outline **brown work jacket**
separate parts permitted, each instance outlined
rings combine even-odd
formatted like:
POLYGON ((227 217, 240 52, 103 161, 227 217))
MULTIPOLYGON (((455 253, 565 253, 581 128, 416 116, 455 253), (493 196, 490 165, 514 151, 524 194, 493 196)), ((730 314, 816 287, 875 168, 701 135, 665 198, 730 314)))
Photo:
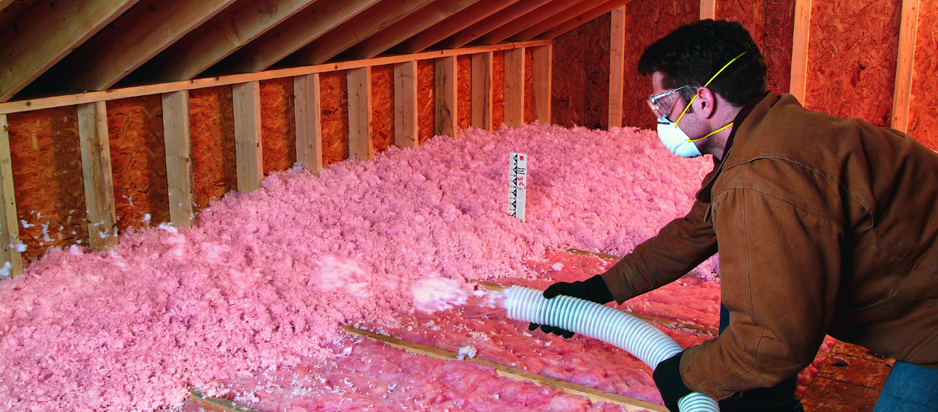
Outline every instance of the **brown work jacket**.
POLYGON ((602 276, 619 303, 678 279, 714 253, 720 253, 721 300, 730 311, 730 324, 721 336, 688 349, 681 360, 681 377, 690 389, 718 399, 756 388, 772 386, 795 375, 812 362, 826 334, 887 356, 931 368, 938 368, 938 271, 938 154, 899 131, 804 109, 794 96, 769 94, 751 102, 738 114, 724 157, 706 177, 689 214, 668 224, 654 237, 641 244, 602 276))

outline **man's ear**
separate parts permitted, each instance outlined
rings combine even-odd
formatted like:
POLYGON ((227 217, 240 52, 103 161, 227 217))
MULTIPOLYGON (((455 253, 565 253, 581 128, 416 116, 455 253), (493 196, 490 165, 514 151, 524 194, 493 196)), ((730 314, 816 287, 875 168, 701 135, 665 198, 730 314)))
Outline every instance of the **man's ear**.
POLYGON ((697 98, 695 102, 696 107, 693 109, 697 110, 699 115, 708 118, 714 115, 715 112, 716 98, 715 94, 709 89, 704 87, 700 87, 697 92, 697 98))

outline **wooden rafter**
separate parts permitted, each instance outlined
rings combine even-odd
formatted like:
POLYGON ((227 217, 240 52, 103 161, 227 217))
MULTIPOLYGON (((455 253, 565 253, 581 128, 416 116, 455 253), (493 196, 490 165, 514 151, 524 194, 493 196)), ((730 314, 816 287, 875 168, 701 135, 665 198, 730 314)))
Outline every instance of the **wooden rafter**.
POLYGON ((347 55, 350 59, 367 59, 372 58, 388 50, 414 35, 474 4, 480 0, 437 0, 364 40, 348 50, 347 55))
POLYGON ((462 30, 441 42, 437 45, 442 49, 449 49, 461 47, 482 36, 487 34, 496 29, 550 2, 552 0, 522 0, 506 8, 497 14, 490 17, 462 30))
POLYGON ((221 71, 243 73, 248 73, 262 71, 344 23, 377 4, 380 0, 346 0, 342 1, 319 1, 301 11, 240 49, 216 65, 221 71))
POLYGON ((231 4, 234 0, 172 1, 158 0, 143 0, 67 56, 41 79, 51 84, 59 84, 62 80, 67 88, 81 90, 105 90, 181 37, 231 4))
POLYGON ((568 15, 564 14, 558 15, 544 21, 539 24, 519 33, 511 38, 512 41, 519 41, 518 39, 525 38, 529 39, 538 38, 554 38, 607 13, 627 3, 632 0, 614 0, 612 1, 604 0, 602 1, 589 1, 585 2, 581 5, 584 12, 577 14, 568 15))
POLYGON ((251 2, 243 1, 237 2, 182 38, 155 57, 140 69, 146 73, 147 78, 162 81, 175 81, 191 79, 240 48, 313 3, 316 0, 259 0, 251 2))
POLYGON ((24 16, 0 36, 0 101, 6 101, 68 54, 68 53, 115 19, 134 4, 137 0, 110 0, 92 1, 70 0, 46 0, 36 5, 24 16))
POLYGON ((524 47, 534 47, 550 44, 550 41, 539 40, 525 43, 514 43, 427 52, 417 54, 397 56, 384 56, 372 59, 347 61, 311 66, 296 67, 268 70, 255 73, 236 74, 224 76, 201 78, 191 80, 113 89, 106 91, 89 92, 0 103, 0 114, 8 114, 112 100, 202 88, 237 84, 250 81, 261 81, 274 79, 372 66, 389 65, 408 61, 432 59, 447 56, 467 55, 492 51, 508 50, 524 47))
POLYGON ((527 28, 537 24, 559 13, 571 10, 578 10, 583 0, 555 0, 550 3, 542 6, 497 28, 479 39, 478 43, 485 45, 492 45, 503 41, 515 34, 527 28))
POLYGON ((457 13, 408 39, 395 48, 396 52, 407 54, 420 52, 456 33, 516 3, 519 0, 482 0, 457 13))
POLYGON ((291 65, 312 65, 321 64, 376 33, 393 24, 428 4, 434 0, 385 0, 338 27, 289 56, 285 61, 291 65))

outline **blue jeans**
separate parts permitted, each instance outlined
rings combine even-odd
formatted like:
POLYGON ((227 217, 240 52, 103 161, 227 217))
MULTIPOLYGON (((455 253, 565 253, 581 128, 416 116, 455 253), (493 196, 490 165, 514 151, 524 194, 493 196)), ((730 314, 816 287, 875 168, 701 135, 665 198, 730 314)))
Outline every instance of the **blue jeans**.
POLYGON ((938 369, 931 369, 897 360, 889 374, 873 411, 878 412, 896 411, 911 412, 931 412, 938 411, 938 369))

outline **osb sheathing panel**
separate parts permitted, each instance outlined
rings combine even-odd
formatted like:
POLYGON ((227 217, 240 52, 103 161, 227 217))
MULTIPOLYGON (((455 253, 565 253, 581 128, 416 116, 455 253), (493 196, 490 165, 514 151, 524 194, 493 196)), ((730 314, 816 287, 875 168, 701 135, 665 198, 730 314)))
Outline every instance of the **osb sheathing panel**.
POLYGON ((504 122, 504 51, 495 51, 492 58, 493 62, 492 75, 492 117, 494 129, 498 129, 504 122))
POLYGON ((347 99, 348 93, 346 72, 341 70, 336 72, 328 72, 320 74, 321 100, 321 119, 323 154, 323 167, 349 158, 348 136, 349 132, 347 99))
POLYGON ((532 123, 536 118, 535 102, 533 90, 533 56, 531 48, 526 48, 524 58, 524 71, 525 77, 524 82, 524 123, 532 123))
POLYGON ((393 65, 385 65, 381 66, 373 66, 371 70, 372 74, 372 118, 371 122, 374 153, 378 153, 388 148, 394 141, 394 88, 393 65))
POLYGON ((23 255, 25 260, 40 257, 49 247, 65 247, 75 244, 87 245, 88 236, 82 176, 81 156, 76 106, 11 114, 8 117, 11 155, 20 238, 26 249, 23 255))
POLYGON ((296 143, 293 78, 283 78, 260 82, 263 171, 265 176, 275 171, 281 171, 289 169, 296 161, 296 143))
POLYGON ((938 74, 938 27, 935 23, 938 19, 938 2, 930 1, 922 1, 918 22, 918 27, 914 58, 914 72, 912 84, 912 95, 910 111, 909 134, 934 150, 938 150, 938 74))
POLYGON ((585 83, 585 50, 582 33, 584 25, 554 39, 552 55, 552 90, 551 94, 552 104, 552 123, 568 127, 581 125, 584 117, 585 99, 584 87, 585 83))
POLYGON ((193 165, 195 201, 197 210, 205 208, 211 201, 218 200, 228 192, 237 190, 237 176, 234 132, 233 109, 231 86, 220 86, 190 90, 190 122, 193 153, 193 165))
POLYGON ((767 74, 767 80, 768 88, 777 94, 790 92, 791 60, 794 24, 795 0, 718 0, 716 6, 717 18, 740 22, 750 33, 764 55, 768 67, 767 74))
POLYGON ((462 55, 457 57, 457 87, 458 107, 457 111, 458 115, 458 129, 469 128, 471 121, 471 55, 462 55))
POLYGON ((435 135, 435 114, 434 110, 435 100, 435 62, 431 59, 419 60, 417 63, 417 81, 418 85, 417 100, 418 122, 418 140, 421 145, 424 142, 435 135))
POLYGON ((116 214, 118 231, 122 232, 129 229, 139 229, 169 221, 168 191, 161 97, 157 94, 132 98, 108 101, 106 105, 107 109, 108 129, 116 214))
POLYGON ((610 33, 611 15, 607 13, 555 39, 553 51, 552 98, 552 122, 568 127, 581 126, 592 128, 599 128, 608 126, 608 101, 610 33))
POLYGON ((647 97, 652 94, 650 78, 640 76, 637 71, 638 61, 643 51, 653 42, 681 26, 699 20, 700 4, 699 0, 679 0, 671 2, 663 2, 651 0, 637 0, 627 4, 626 15, 626 26, 624 78, 623 125, 650 129, 654 129, 656 122, 646 103, 647 97))
POLYGON ((3 33, 7 29, 15 22, 28 12, 39 0, 13 0, 10 4, 0 10, 0 33, 3 33))
POLYGON ((878 126, 888 126, 891 113, 895 83, 896 61, 901 10, 901 0, 880 0, 873 2, 861 2, 845 0, 819 0, 812 2, 810 43, 808 52, 807 87, 804 106, 811 110, 824 111, 840 117, 857 117, 878 126))

